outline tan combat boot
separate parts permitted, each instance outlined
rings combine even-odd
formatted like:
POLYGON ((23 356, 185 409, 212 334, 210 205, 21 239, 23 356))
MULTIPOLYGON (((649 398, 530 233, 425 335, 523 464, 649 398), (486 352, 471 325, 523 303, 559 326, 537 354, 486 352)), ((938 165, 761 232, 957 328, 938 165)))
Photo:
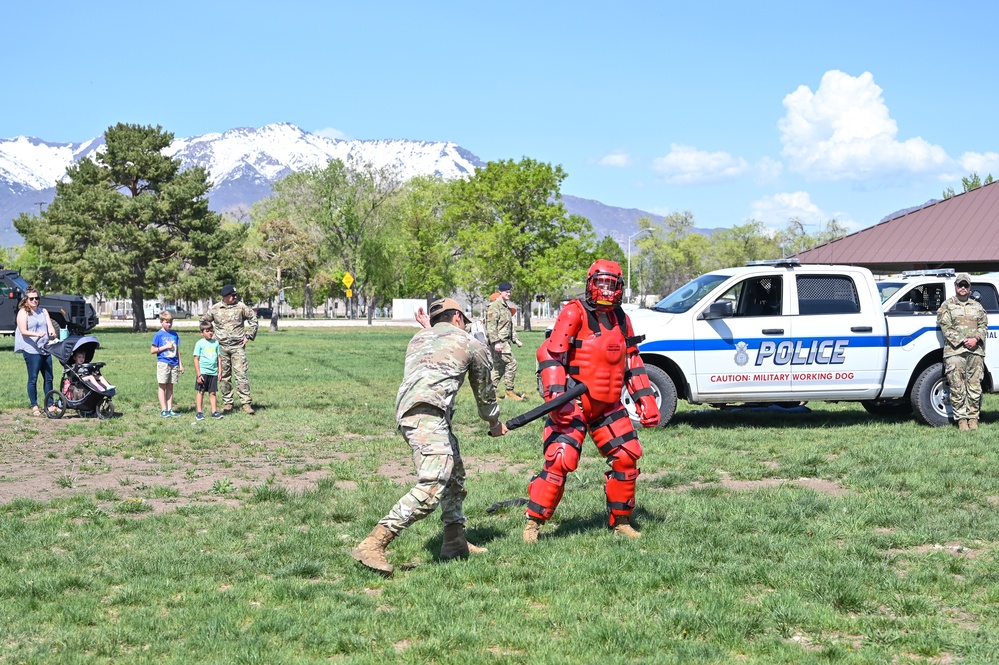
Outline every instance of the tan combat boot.
POLYGON ((513 390, 507 389, 505 395, 505 396, 513 401, 526 401, 526 396, 518 393, 513 390))
POLYGON ((229 413, 233 411, 234 405, 232 404, 224 404, 222 410, 223 413, 229 413))
POLYGON ((622 536, 635 539, 640 538, 642 534, 633 527, 630 522, 630 518, 626 517, 617 517, 612 528, 615 535, 622 536))
POLYGON ((966 422, 968 422, 968 429, 971 430, 977 430, 978 428, 978 419, 970 419, 966 422))
POLYGON ((370 533, 358 546, 351 551, 351 556, 363 565, 371 569, 386 575, 392 574, 394 567, 386 560, 386 549, 388 545, 396 536, 391 531, 379 524, 370 533))
POLYGON ((251 405, 248 403, 246 403, 242 405, 242 409, 245 413, 249 415, 253 415, 255 412, 251 405))
POLYGON ((968 431, 969 427, 968 420, 964 419, 958 419, 958 427, 960 431, 968 431))
POLYGON ((526 543, 534 543, 538 541, 541 526, 544 524, 544 521, 533 517, 529 517, 523 534, 523 541, 526 543))
POLYGON ((440 553, 440 558, 446 561, 458 558, 465 559, 471 554, 482 554, 489 551, 485 548, 478 547, 468 542, 466 538, 464 525, 456 523, 445 526, 444 533, 444 537, 440 553))

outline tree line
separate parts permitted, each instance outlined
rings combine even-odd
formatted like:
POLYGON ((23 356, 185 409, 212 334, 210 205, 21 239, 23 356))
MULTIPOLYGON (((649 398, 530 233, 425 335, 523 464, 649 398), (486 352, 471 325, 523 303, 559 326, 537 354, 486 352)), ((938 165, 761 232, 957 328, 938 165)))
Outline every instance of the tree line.
MULTIPOLYGON (((281 297, 310 316, 330 298, 344 298, 353 318, 362 302, 370 323, 374 310, 399 297, 428 298, 464 292, 477 307, 501 280, 512 281, 525 328, 530 329, 531 302, 540 294, 554 303, 577 293, 594 258, 611 258, 627 269, 627 256, 615 239, 597 238, 588 219, 567 212, 561 200, 561 186, 567 175, 561 167, 529 159, 492 161, 468 178, 449 181, 427 175, 404 181, 397 170, 337 159, 275 182, 270 195, 239 214, 219 214, 209 209, 210 174, 200 167, 182 168, 180 160, 163 155, 175 135, 159 127, 118 123, 105 132, 106 150, 69 167, 51 205, 37 215, 21 214, 13 223, 26 242, 7 257, 29 282, 44 290, 130 298, 134 312, 143 312, 143 299, 159 296, 180 301, 216 297, 221 283, 237 283, 246 302, 273 302, 281 297), (348 272, 353 279, 348 297, 343 278, 348 272)), ((643 217, 630 265, 637 294, 665 294, 700 273, 753 260, 779 258, 845 235, 844 227, 832 219, 816 234, 809 234, 800 220, 792 219, 783 231, 772 231, 756 220, 705 235, 695 231, 692 213, 672 213, 661 221, 643 217)), ((133 330, 146 330, 144 317, 133 317, 133 330)))

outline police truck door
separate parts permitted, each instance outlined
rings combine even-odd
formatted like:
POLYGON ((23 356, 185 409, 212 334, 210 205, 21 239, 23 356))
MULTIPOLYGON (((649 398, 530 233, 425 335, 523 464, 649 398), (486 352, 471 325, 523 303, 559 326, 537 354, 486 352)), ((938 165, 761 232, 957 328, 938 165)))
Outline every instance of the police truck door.
POLYGON ((881 311, 880 297, 870 291, 871 280, 864 274, 808 274, 803 272, 795 275, 795 289, 794 309, 797 315, 792 317, 793 345, 785 349, 785 366, 791 371, 793 391, 798 399, 833 399, 847 392, 857 399, 878 397, 884 379, 887 359, 886 323, 881 311))
POLYGON ((730 287, 714 302, 726 302, 731 304, 733 315, 718 319, 705 319, 699 316, 693 322, 693 336, 697 393, 699 398, 712 395, 732 395, 733 399, 790 398, 791 388, 790 372, 785 368, 775 367, 771 359, 761 354, 761 350, 773 347, 790 336, 790 319, 784 313, 783 283, 784 277, 779 271, 741 280, 730 287))

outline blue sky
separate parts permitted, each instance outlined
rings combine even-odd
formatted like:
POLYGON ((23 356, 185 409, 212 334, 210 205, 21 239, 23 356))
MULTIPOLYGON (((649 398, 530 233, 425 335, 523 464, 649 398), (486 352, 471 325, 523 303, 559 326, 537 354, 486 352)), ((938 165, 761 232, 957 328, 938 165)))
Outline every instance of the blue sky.
POLYGON ((997 92, 992 73, 998 6, 926 2, 559 2, 343 2, 176 1, 169 3, 71 2, 6 3, 0 22, 0 57, 5 64, 5 102, 0 107, 0 137, 31 136, 54 142, 87 141, 117 122, 160 125, 180 137, 281 122, 339 138, 453 141, 485 160, 530 158, 561 165, 568 174, 562 193, 662 214, 689 209, 700 228, 729 227, 754 218, 779 229, 796 215, 813 231, 833 217, 855 229, 872 225, 891 212, 928 201, 972 171, 999 176, 999 143, 996 126, 997 92))

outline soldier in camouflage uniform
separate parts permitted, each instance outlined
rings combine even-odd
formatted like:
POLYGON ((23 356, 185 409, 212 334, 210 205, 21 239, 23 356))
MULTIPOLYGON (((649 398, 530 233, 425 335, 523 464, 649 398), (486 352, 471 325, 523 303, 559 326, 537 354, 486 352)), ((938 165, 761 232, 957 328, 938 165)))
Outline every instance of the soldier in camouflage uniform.
POLYGON ((394 567, 386 560, 386 546, 412 524, 428 516, 440 505, 444 530, 444 538, 440 555, 444 561, 486 551, 468 543, 465 536, 463 507, 465 472, 458 443, 451 426, 456 395, 467 374, 477 404, 479 417, 489 423, 491 436, 500 436, 506 433, 506 427, 499 419, 499 411, 490 377, 491 364, 487 349, 464 330, 468 321, 457 302, 447 297, 432 303, 428 311, 431 327, 416 334, 407 348, 404 378, 397 395, 396 422, 404 438, 412 449, 418 483, 383 517, 372 531, 350 554, 365 567, 390 575, 394 567))
POLYGON ((943 356, 945 373, 949 387, 953 414, 960 430, 974 430, 978 428, 979 413, 982 395, 981 384, 984 372, 985 342, 988 330, 987 315, 980 303, 970 297, 971 276, 967 273, 958 273, 955 280, 956 295, 946 300, 938 310, 937 321, 944 338, 943 356))
POLYGON ((212 323, 219 346, 219 389, 223 402, 223 412, 231 412, 234 406, 232 383, 234 377, 244 413, 252 414, 250 386, 247 374, 248 367, 245 349, 246 342, 253 340, 257 334, 258 324, 256 314, 252 308, 238 300, 238 294, 234 285, 228 284, 222 288, 222 302, 214 305, 206 314, 201 317, 201 321, 212 323))
MULTIPOLYGON (((493 367, 492 382, 498 391, 501 378, 505 388, 505 397, 515 401, 522 401, 526 399, 525 395, 514 392, 517 363, 512 351, 512 345, 523 346, 517 336, 510 306, 508 302, 511 296, 512 285, 508 282, 501 282, 498 286, 498 297, 490 303, 487 309, 486 322, 486 336, 492 356, 493 367)), ((504 394, 498 394, 499 399, 504 399, 504 394)))

